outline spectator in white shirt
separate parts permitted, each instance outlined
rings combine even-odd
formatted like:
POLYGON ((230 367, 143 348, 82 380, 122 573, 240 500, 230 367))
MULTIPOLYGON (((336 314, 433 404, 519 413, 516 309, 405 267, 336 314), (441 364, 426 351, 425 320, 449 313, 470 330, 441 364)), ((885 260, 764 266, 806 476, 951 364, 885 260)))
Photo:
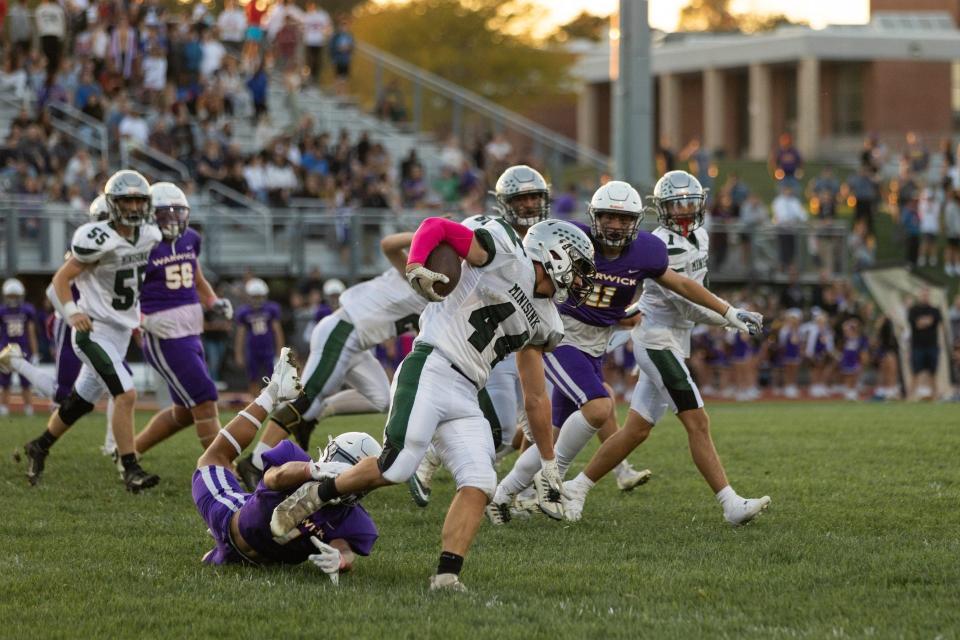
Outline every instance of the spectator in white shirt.
POLYGON ((221 68, 223 60, 226 54, 226 50, 222 43, 217 39, 214 29, 205 29, 201 46, 202 54, 200 69, 202 79, 208 79, 216 73, 221 68))
POLYGON ((328 13, 317 6, 316 2, 311 1, 307 5, 307 11, 303 18, 304 40, 307 50, 307 63, 310 69, 313 81, 319 84, 321 79, 323 50, 327 43, 332 30, 332 23, 328 13))
POLYGON ((941 202, 935 190, 929 187, 924 187, 921 192, 918 207, 920 223, 921 240, 918 261, 918 266, 937 266, 937 244, 941 229, 940 220, 941 202))
POLYGON ((149 135, 149 127, 145 119, 136 110, 133 106, 128 106, 125 115, 120 121, 118 130, 122 139, 132 142, 140 146, 146 146, 149 135))
POLYGON ((218 17, 217 26, 221 40, 229 52, 235 55, 239 55, 243 46, 247 25, 246 13, 237 6, 236 0, 225 0, 224 9, 218 17))
POLYGON ((93 162, 85 149, 81 148, 76 153, 67 163, 64 175, 64 185, 70 187, 77 185, 81 186, 94 180, 97 172, 93 162))
POLYGON ((47 72, 48 76, 55 74, 58 68, 62 54, 64 41, 66 34, 66 16, 62 7, 51 0, 43 0, 35 11, 35 17, 42 50, 47 61, 47 72))
POLYGON ((784 184, 780 194, 774 200, 772 204, 773 218, 774 225, 778 227, 778 237, 781 267, 786 271, 793 267, 795 259, 797 244, 797 236, 796 229, 807 221, 808 215, 801 202, 794 193, 792 186, 784 184))
POLYGON ((152 102, 166 89, 167 65, 167 57, 159 47, 152 47, 148 52, 142 63, 143 83, 143 87, 147 93, 147 101, 152 102))

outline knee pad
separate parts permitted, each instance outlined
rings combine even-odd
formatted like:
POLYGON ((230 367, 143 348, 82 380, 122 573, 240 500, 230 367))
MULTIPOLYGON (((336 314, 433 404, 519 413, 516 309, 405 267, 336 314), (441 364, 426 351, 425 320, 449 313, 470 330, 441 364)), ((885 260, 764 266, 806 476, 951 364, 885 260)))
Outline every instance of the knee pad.
POLYGON ((312 401, 302 394, 293 401, 282 405, 273 411, 270 417, 271 420, 275 422, 285 431, 289 434, 291 429, 302 421, 302 416, 310 406, 312 401))
POLYGON ((61 420, 67 425, 71 425, 94 409, 94 405, 80 397, 74 389, 67 397, 60 406, 58 410, 58 414, 61 420))

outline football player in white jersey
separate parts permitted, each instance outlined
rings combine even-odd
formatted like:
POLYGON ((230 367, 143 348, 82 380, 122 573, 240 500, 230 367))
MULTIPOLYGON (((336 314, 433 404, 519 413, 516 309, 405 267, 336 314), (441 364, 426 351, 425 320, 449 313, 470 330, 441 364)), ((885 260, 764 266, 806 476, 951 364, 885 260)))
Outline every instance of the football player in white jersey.
MULTIPOLYGON (((687 430, 690 450, 695 464, 721 504, 725 519, 732 525, 745 524, 765 509, 770 502, 768 495, 758 499, 743 499, 730 486, 710 434, 709 420, 701 395, 684 362, 690 356, 690 336, 696 323, 723 326, 729 324, 723 316, 687 300, 652 280, 646 280, 639 303, 643 321, 633 329, 634 351, 641 373, 633 394, 625 426, 602 445, 581 474, 564 484, 567 495, 563 500, 565 517, 570 520, 580 520, 585 499, 590 488, 646 439, 653 427, 669 407, 687 430)), ((660 225, 653 233, 667 245, 669 268, 706 285, 709 236, 703 226, 705 191, 695 177, 683 171, 670 171, 656 183, 653 197, 660 225)))
POLYGON ((86 223, 75 232, 71 246, 72 257, 54 274, 53 284, 62 314, 73 330, 73 347, 83 365, 72 391, 51 417, 43 435, 25 445, 28 479, 32 485, 39 481, 51 446, 81 417, 92 410, 95 403, 106 390, 114 398, 115 408, 112 418, 112 429, 123 469, 122 478, 128 490, 135 492, 157 485, 159 477, 147 473, 139 466, 134 449, 133 425, 136 396, 132 376, 124 360, 132 332, 140 323, 139 295, 143 277, 151 249, 162 238, 159 229, 150 224, 151 205, 149 183, 141 174, 130 170, 120 170, 107 181, 104 192, 110 213, 109 221, 86 223), (71 284, 75 285, 80 295, 79 303, 74 301, 71 284))
POLYGON ((553 450, 549 400, 545 391, 542 354, 558 345, 564 331, 554 301, 580 301, 592 289, 593 247, 584 233, 569 223, 549 220, 531 226, 523 243, 510 226, 492 219, 475 231, 448 219, 427 218, 415 234, 407 264, 407 277, 414 289, 440 304, 428 305, 421 319, 421 332, 394 377, 383 452, 378 460, 366 460, 334 479, 325 479, 305 487, 276 507, 270 527, 279 540, 295 532, 297 523, 306 515, 344 495, 404 482, 415 472, 430 443, 434 441, 442 462, 452 472, 458 489, 448 511, 442 534, 442 547, 437 572, 430 580, 430 589, 466 590, 458 576, 496 484, 493 435, 477 399, 494 365, 515 350, 529 423, 542 459, 545 481, 558 492, 563 489, 553 450), (445 299, 433 290, 433 285, 448 278, 424 267, 429 253, 445 241, 464 259, 459 283, 445 299))
POLYGON ((389 381, 382 367, 371 351, 377 344, 417 327, 420 315, 427 302, 412 290, 402 274, 406 263, 406 252, 414 233, 403 232, 382 239, 381 248, 393 266, 378 277, 346 289, 340 296, 338 309, 321 320, 311 332, 310 353, 302 372, 305 392, 295 400, 281 405, 274 411, 253 454, 238 461, 237 469, 246 485, 253 491, 262 474, 262 455, 293 433, 303 448, 307 448, 310 434, 318 419, 335 414, 386 412, 389 404, 389 381), (344 384, 350 388, 342 391, 344 384))
MULTIPOLYGON (((527 165, 514 165, 505 170, 498 179, 493 194, 496 200, 495 210, 503 221, 509 224, 522 240, 531 226, 548 218, 550 210, 549 185, 540 173, 527 165)), ((518 425, 522 423, 526 429, 526 417, 523 412, 523 397, 514 354, 510 354, 491 371, 487 384, 481 394, 480 400, 495 433, 499 433, 500 443, 497 449, 498 460, 513 452, 518 425)), ((414 475, 408 480, 411 494, 417 506, 428 506, 433 476, 440 467, 440 459, 432 445, 414 475)), ((632 489, 649 477, 649 471, 637 472, 625 461, 616 468, 619 487, 632 489)), ((462 223, 469 228, 478 229, 495 217, 481 215, 467 218, 462 223)), ((531 488, 530 495, 518 496, 518 502, 527 510, 536 509, 536 497, 531 488)), ((611 430, 604 430, 600 435, 604 439, 613 433, 617 425, 613 422, 611 430)))

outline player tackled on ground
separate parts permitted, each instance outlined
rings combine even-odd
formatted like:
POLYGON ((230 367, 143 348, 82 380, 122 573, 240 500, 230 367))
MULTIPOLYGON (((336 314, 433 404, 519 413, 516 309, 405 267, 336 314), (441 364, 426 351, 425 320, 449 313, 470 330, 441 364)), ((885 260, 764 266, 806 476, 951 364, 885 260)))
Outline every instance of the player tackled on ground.
MULTIPOLYGON (((770 498, 742 499, 730 486, 713 442, 701 395, 684 362, 690 352, 690 336, 695 323, 702 323, 760 332, 762 319, 759 315, 730 308, 724 313, 725 302, 718 305, 701 296, 685 295, 662 276, 646 282, 639 304, 644 319, 633 331, 634 352, 641 370, 624 427, 602 445, 583 472, 564 485, 567 496, 563 503, 569 520, 580 520, 585 498, 590 488, 648 437, 651 430, 669 406, 685 427, 693 460, 721 504, 726 520, 735 525, 749 521, 769 504, 770 498)), ((703 226, 705 192, 695 177, 683 171, 671 171, 658 180, 653 196, 660 224, 653 234, 666 245, 669 262, 668 273, 682 273, 700 288, 707 275, 708 235, 703 226)))
POLYGON ((149 182, 136 171, 121 170, 109 179, 104 190, 110 214, 110 221, 86 223, 75 232, 71 247, 72 257, 54 274, 53 283, 60 312, 74 330, 73 345, 83 364, 73 390, 51 417, 43 435, 25 445, 28 478, 32 485, 39 481, 51 447, 78 419, 92 410, 95 403, 106 390, 114 398, 115 408, 112 418, 112 429, 123 469, 122 476, 127 489, 136 492, 156 485, 160 478, 144 471, 137 462, 134 446, 133 424, 136 395, 130 370, 124 360, 133 329, 139 326, 140 315, 139 300, 142 281, 150 251, 161 238, 160 230, 148 223, 150 216, 149 182), (71 284, 75 284, 80 296, 79 303, 74 302, 71 284))
POLYGON ((275 404, 295 398, 302 391, 289 348, 283 348, 270 379, 257 398, 229 422, 198 460, 192 483, 193 500, 217 545, 202 558, 208 564, 250 563, 255 565, 312 563, 338 583, 339 572, 351 569, 356 555, 368 555, 378 535, 375 525, 365 510, 357 504, 358 496, 341 499, 340 504, 328 506, 303 514, 282 542, 275 540, 270 528, 270 520, 277 505, 323 478, 333 477, 365 457, 376 457, 382 449, 368 434, 354 432, 339 435, 328 445, 321 460, 314 461, 294 443, 286 441, 264 454, 266 474, 253 493, 244 493, 231 469, 232 461, 248 445, 275 404))
POLYGON ((283 503, 274 511, 273 534, 283 537, 305 514, 344 495, 407 481, 415 471, 433 438, 443 465, 452 471, 457 487, 442 530, 442 548, 436 574, 430 580, 431 589, 466 590, 458 576, 496 484, 494 461, 494 437, 477 400, 493 366, 511 352, 518 351, 517 364, 530 424, 545 470, 545 480, 559 492, 561 482, 554 457, 550 425, 550 404, 545 392, 542 352, 552 350, 562 337, 562 325, 553 300, 580 299, 591 287, 593 248, 583 232, 567 222, 545 221, 533 226, 522 243, 512 228, 494 219, 475 231, 446 219, 430 218, 422 223, 413 240, 406 272, 413 287, 438 304, 427 305, 413 349, 394 376, 390 411, 385 429, 385 451, 377 461, 367 459, 335 479, 323 479, 299 499, 283 503), (444 299, 434 291, 435 282, 448 283, 449 278, 424 267, 432 251, 445 242, 464 260, 458 285, 444 299))

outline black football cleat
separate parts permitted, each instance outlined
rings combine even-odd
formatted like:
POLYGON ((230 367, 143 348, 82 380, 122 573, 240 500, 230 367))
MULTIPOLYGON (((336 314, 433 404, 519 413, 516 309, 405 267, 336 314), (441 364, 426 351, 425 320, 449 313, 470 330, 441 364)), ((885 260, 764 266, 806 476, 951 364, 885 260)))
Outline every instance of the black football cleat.
POLYGON ((133 493, 137 493, 143 490, 151 488, 155 486, 159 483, 160 479, 157 475, 148 473, 142 469, 138 463, 134 463, 132 466, 124 470, 123 475, 123 481, 127 490, 133 493))
POLYGON ((252 455, 248 455, 236 461, 236 471, 248 492, 254 492, 263 476, 263 472, 255 466, 252 460, 252 455))
MULTIPOLYGON (((23 455, 26 459, 26 476, 30 485, 35 487, 39 482, 45 466, 45 459, 49 454, 49 450, 45 450, 35 441, 29 441, 23 448, 23 455)), ((18 463, 22 462, 21 452, 18 450, 13 453, 13 460, 18 463)))
POLYGON ((297 424, 291 428, 291 433, 294 437, 297 443, 304 451, 308 451, 310 438, 317 424, 318 420, 315 419, 311 420, 302 420, 297 424))

